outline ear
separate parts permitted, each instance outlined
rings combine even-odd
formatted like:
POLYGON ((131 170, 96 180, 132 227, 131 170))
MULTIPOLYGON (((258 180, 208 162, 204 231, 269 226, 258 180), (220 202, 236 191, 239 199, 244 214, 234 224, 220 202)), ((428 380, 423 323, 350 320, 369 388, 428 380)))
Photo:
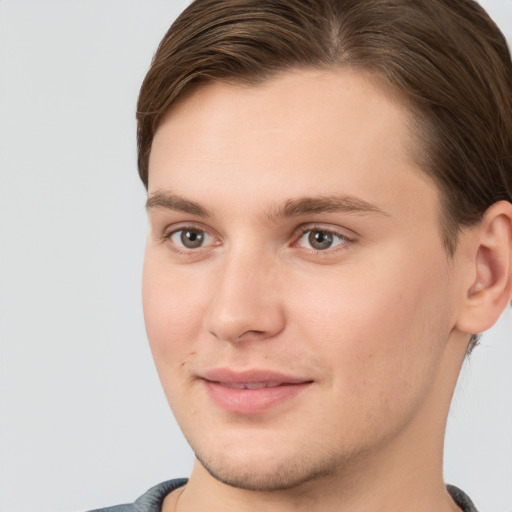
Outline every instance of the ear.
POLYGON ((481 222, 475 229, 475 235, 471 257, 472 274, 466 287, 464 303, 459 315, 456 327, 463 332, 473 334, 481 333, 494 325, 512 298, 512 204, 506 201, 500 201, 491 206, 485 213, 481 222))

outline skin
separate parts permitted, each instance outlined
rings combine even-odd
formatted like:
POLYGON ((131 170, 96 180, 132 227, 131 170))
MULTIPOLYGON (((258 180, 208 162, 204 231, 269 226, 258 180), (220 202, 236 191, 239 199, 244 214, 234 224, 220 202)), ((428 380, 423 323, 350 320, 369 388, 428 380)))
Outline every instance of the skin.
MULTIPOLYGON (((155 134, 150 160, 148 213, 150 222, 143 281, 143 300, 147 330, 157 369, 170 405, 198 459, 176 509, 180 511, 289 511, 446 511, 458 509, 445 490, 442 475, 443 436, 449 404, 471 332, 459 327, 467 308, 468 290, 478 276, 474 261, 479 231, 464 230, 453 258, 447 255, 439 232, 439 190, 414 162, 407 110, 376 78, 345 69, 332 71, 302 70, 286 73, 255 87, 215 83, 198 89, 174 106, 155 134), (309 382, 299 393, 258 413, 249 414, 226 411, 211 399, 204 377, 212 368, 276 371, 309 382), (182 236, 186 229, 203 238, 197 247, 185 247, 182 236), (332 246, 312 246, 310 235, 332 236, 332 246), (284 206, 299 202, 296 210, 284 206)), ((177 495, 173 493, 164 501, 164 510, 174 510, 177 495)))

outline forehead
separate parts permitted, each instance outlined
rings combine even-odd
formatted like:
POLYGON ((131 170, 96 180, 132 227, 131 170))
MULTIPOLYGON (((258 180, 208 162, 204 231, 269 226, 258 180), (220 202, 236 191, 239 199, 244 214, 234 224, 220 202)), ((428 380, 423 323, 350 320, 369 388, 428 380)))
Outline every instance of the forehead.
POLYGON ((247 198, 259 195, 276 202, 304 195, 327 195, 341 193, 359 197, 381 207, 396 200, 396 194, 403 194, 403 202, 420 187, 430 188, 433 196, 437 192, 430 179, 415 163, 412 155, 415 139, 409 126, 410 111, 386 85, 371 75, 348 69, 333 70, 299 70, 285 73, 256 86, 235 85, 217 82, 197 89, 180 100, 166 116, 155 135, 149 165, 149 193, 167 189, 189 196, 192 192, 199 201, 212 200, 212 193, 225 204, 234 203, 239 198, 239 206, 247 207, 247 198))
POLYGON ((220 135, 223 131, 227 132, 234 123, 239 123, 239 138, 250 131, 252 136, 257 138, 258 132, 262 135, 271 130, 280 135, 305 136, 304 128, 315 127, 319 129, 308 132, 311 137, 328 122, 340 137, 347 134, 345 128, 368 134, 386 124, 386 129, 400 129, 404 149, 410 141, 406 122, 412 114, 406 104, 406 99, 394 88, 375 74, 361 70, 340 67, 325 70, 317 69, 300 69, 283 72, 272 78, 256 84, 240 84, 217 81, 204 85, 193 87, 178 98, 164 118, 155 136, 162 132, 162 125, 169 127, 179 124, 179 131, 187 129, 196 139, 208 130, 214 130, 220 135), (372 123, 368 123, 368 112, 372 118, 372 123))

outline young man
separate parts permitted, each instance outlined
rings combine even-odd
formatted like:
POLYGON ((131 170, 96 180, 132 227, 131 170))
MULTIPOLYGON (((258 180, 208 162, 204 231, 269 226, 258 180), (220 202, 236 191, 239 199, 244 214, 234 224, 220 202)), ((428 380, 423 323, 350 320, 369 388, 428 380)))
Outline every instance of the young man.
POLYGON ((503 36, 477 3, 467 0, 198 0, 185 10, 162 41, 141 90, 138 108, 139 170, 148 191, 147 207, 150 221, 143 282, 144 314, 154 359, 169 403, 197 458, 190 479, 167 482, 150 490, 133 505, 120 506, 117 511, 315 511, 475 511, 464 492, 443 483, 442 458, 445 423, 460 367, 480 333, 493 325, 512 298, 512 63, 503 36))

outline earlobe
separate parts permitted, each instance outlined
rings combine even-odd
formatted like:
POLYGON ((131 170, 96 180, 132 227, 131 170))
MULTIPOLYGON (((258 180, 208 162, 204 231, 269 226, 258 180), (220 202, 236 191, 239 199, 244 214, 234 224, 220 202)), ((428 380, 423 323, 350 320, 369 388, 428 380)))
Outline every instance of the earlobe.
POLYGON ((512 203, 501 201, 491 206, 486 212, 481 222, 477 228, 473 256, 473 280, 466 293, 466 298, 458 320, 457 326, 459 330, 472 334, 480 333, 492 327, 512 298, 512 203))

